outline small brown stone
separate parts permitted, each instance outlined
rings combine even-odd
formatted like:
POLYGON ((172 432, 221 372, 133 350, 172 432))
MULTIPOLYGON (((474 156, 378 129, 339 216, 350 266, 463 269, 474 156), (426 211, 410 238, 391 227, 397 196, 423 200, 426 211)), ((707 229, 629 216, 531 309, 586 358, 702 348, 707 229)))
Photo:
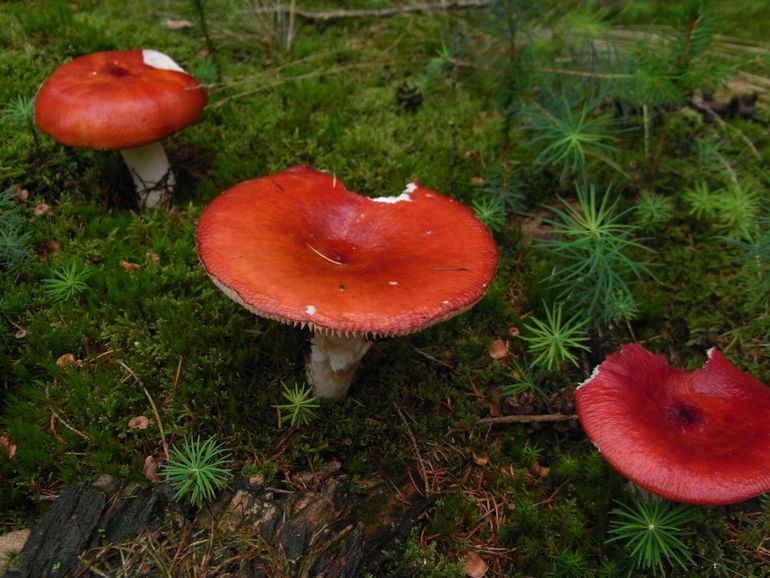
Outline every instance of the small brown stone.
POLYGON ((493 339, 490 343, 488 347, 488 353, 491 358, 496 360, 500 360, 505 358, 509 355, 508 346, 507 342, 499 339, 493 339))
POLYGON ((30 529, 21 529, 0 535, 0 576, 3 576, 7 570, 11 558, 21 552, 31 533, 30 529))
POLYGON ((78 368, 83 364, 82 360, 77 359, 75 355, 71 353, 65 353, 58 358, 56 362, 57 367, 64 370, 70 367, 78 368))

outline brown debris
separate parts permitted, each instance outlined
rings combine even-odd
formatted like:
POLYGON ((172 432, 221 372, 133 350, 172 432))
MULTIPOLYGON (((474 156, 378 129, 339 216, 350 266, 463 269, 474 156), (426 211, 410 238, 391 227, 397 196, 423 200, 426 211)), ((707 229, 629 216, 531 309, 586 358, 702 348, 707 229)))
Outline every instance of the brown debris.
POLYGON ((120 260, 119 262, 120 266, 124 271, 131 272, 138 270, 141 266, 140 265, 136 263, 130 262, 124 260, 120 260))
POLYGON ((149 424, 149 420, 146 416, 140 415, 141 416, 136 416, 130 419, 127 426, 131 429, 143 430, 147 428, 149 424))
POLYGON ((64 370, 71 367, 77 368, 82 367, 83 361, 79 359, 72 353, 64 353, 56 360, 56 364, 59 369, 64 370))
POLYGON ((486 575, 487 571, 489 570, 489 566, 484 561, 477 553, 473 551, 466 552, 465 560, 463 564, 463 573, 470 578, 481 578, 486 575))
POLYGON ((500 339, 495 339, 490 342, 488 349, 488 353, 491 358, 495 360, 501 360, 505 358, 509 355, 508 344, 507 342, 500 339))

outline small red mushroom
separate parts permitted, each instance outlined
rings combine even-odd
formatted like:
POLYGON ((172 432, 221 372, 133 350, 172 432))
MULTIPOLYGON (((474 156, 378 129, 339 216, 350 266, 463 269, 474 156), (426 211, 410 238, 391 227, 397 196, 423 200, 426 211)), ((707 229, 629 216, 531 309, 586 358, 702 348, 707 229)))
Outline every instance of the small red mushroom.
POLYGON ((259 316, 308 327, 315 331, 306 374, 318 397, 337 399, 345 395, 360 360, 370 346, 367 336, 394 336, 415 332, 465 311, 482 298, 495 275, 498 250, 490 233, 469 208, 416 182, 410 183, 402 194, 392 197, 370 198, 348 191, 334 175, 308 167, 295 167, 276 174, 238 184, 213 200, 202 213, 196 231, 199 257, 208 275, 224 293, 259 316))
POLYGON ((690 371, 670 367, 663 356, 651 353, 638 344, 627 344, 604 360, 575 392, 576 408, 583 429, 609 463, 622 474, 646 490, 672 500, 697 505, 716 505, 740 502, 770 490, 770 388, 736 368, 716 349, 709 350, 707 361, 701 369, 690 371))
POLYGON ((197 119, 207 102, 206 92, 197 79, 189 75, 169 56, 153 50, 129 50, 100 52, 76 58, 57 68, 38 90, 35 103, 35 122, 38 127, 59 142, 68 146, 97 149, 119 149, 132 175, 141 207, 157 207, 173 189, 175 181, 160 140, 182 129, 197 119))

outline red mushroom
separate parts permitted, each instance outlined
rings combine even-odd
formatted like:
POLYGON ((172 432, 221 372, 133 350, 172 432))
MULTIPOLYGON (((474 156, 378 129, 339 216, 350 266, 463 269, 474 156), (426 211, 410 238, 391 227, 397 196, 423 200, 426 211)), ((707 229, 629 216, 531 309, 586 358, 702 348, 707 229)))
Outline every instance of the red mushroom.
POLYGON ((208 275, 227 295, 256 314, 282 322, 307 326, 314 331, 306 374, 318 397, 337 399, 345 395, 358 364, 370 345, 367 336, 397 336, 414 332, 465 311, 482 298, 494 277, 498 255, 492 235, 467 207, 413 181, 399 197, 368 198, 349 191, 333 175, 308 167, 295 167, 280 173, 242 183, 217 196, 204 210, 197 225, 198 255, 208 275))
POLYGON ((690 371, 670 367, 663 356, 650 353, 639 344, 627 344, 600 364, 589 379, 577 388, 575 395, 578 416, 586 433, 609 463, 622 474, 646 490, 672 500, 692 504, 713 505, 739 502, 770 490, 770 388, 739 370, 714 348, 708 351, 708 360, 701 369, 690 371))
POLYGON ((206 92, 197 80, 188 74, 167 55, 153 50, 99 52, 76 58, 60 66, 40 87, 35 100, 35 122, 38 127, 59 142, 68 146, 99 149, 119 149, 132 175, 141 207, 157 207, 173 189, 175 182, 160 140, 182 129, 197 119, 207 102, 206 92))

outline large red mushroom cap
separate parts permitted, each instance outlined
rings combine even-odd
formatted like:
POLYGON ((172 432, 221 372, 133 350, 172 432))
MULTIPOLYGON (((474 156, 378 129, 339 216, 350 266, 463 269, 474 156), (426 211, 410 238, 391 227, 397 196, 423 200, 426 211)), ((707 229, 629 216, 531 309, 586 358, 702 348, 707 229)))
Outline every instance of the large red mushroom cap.
POLYGON ((69 146, 99 149, 121 149, 145 145, 159 140, 182 129, 197 119, 207 102, 206 92, 197 79, 186 73, 168 56, 153 50, 129 50, 100 52, 76 58, 60 66, 40 87, 35 101, 35 122, 39 128, 61 143, 69 146))
POLYGON ((257 314, 280 321, 311 326, 317 333, 385 336, 410 333, 453 316, 471 307, 485 294, 496 272, 497 250, 492 236, 469 208, 413 181, 400 196, 371 199, 346 190, 341 181, 331 174, 308 167, 296 167, 280 173, 238 184, 213 200, 204 210, 196 227, 199 258, 212 280, 235 300, 257 314))
POLYGON ((701 369, 690 371, 670 367, 663 356, 650 353, 638 344, 628 344, 607 358, 575 392, 577 411, 582 427, 608 462, 623 475, 647 490, 671 500, 692 504, 713 505, 737 503, 770 490, 770 388, 736 368, 716 349, 710 349, 708 360, 701 369))

